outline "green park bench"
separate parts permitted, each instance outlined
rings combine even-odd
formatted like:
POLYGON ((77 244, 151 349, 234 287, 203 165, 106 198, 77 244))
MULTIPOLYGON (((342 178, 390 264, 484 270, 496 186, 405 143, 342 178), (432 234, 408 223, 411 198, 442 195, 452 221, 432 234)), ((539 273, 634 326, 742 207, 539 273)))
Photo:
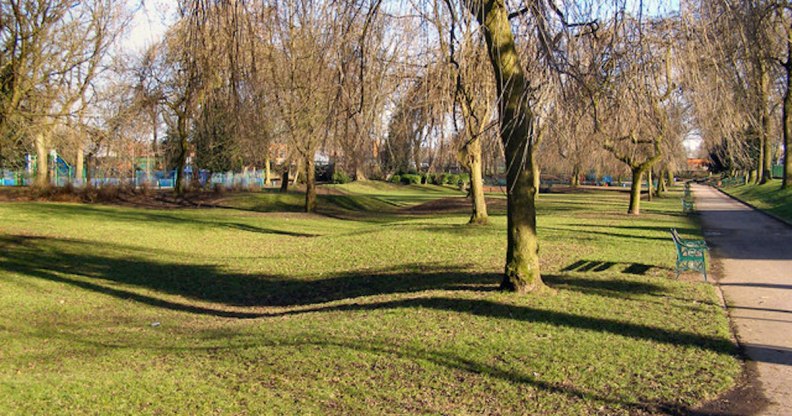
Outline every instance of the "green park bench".
POLYGON ((670 229, 677 253, 677 257, 675 270, 677 279, 682 271, 696 271, 702 273, 705 281, 707 281, 706 262, 706 253, 708 249, 705 241, 701 240, 684 239, 680 237, 676 229, 670 229))
POLYGON ((691 214, 694 210, 694 204, 692 200, 683 198, 681 200, 683 212, 686 214, 691 214))

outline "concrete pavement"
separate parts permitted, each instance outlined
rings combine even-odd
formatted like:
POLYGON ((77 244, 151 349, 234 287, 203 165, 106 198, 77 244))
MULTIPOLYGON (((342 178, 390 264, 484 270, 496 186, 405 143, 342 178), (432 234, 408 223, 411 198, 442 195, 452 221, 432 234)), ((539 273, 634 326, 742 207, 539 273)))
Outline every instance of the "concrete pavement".
POLYGON ((756 409, 756 414, 772 416, 792 415, 792 227, 762 214, 708 186, 693 185, 693 192, 696 203, 696 210, 700 213, 705 237, 712 250, 711 254, 719 269, 719 280, 738 338, 749 359, 755 362, 757 380, 751 381, 761 383, 761 390, 770 403, 765 409, 756 409))

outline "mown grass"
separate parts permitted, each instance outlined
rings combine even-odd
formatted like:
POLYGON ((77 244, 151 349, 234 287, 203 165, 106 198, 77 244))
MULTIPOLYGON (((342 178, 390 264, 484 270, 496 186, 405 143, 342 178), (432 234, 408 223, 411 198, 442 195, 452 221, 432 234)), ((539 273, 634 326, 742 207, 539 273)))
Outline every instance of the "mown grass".
POLYGON ((540 196, 543 275, 550 290, 522 297, 496 291, 505 251, 505 217, 496 209, 491 226, 466 226, 466 210, 420 214, 398 209, 443 197, 460 197, 460 193, 446 188, 402 187, 376 184, 339 186, 327 196, 345 196, 363 205, 378 201, 394 208, 371 213, 321 199, 320 211, 355 213, 343 216, 261 212, 271 194, 228 196, 243 209, 150 210, 108 206, 43 203, 0 204, 0 378, 0 414, 635 414, 673 412, 714 397, 731 386, 741 370, 725 316, 710 285, 673 279, 673 247, 666 230, 672 226, 695 236, 698 228, 677 210, 678 195, 646 204, 641 218, 624 216, 626 194, 611 192, 540 196))
POLYGON ((792 189, 780 190, 781 180, 772 180, 767 183, 762 185, 751 184, 733 187, 724 188, 725 192, 758 208, 778 216, 788 221, 792 222, 792 189))
MULTIPOLYGON (((325 215, 336 216, 345 216, 365 213, 368 221, 378 221, 383 219, 381 214, 393 214, 400 209, 446 197, 458 197, 465 194, 455 188, 447 186, 423 185, 397 185, 376 181, 369 181, 361 183, 356 182, 339 185, 325 185, 318 188, 319 212, 325 215)), ((230 194, 218 201, 220 206, 237 209, 261 212, 304 212, 304 193, 297 191, 282 193, 275 190, 268 190, 260 193, 230 194)))

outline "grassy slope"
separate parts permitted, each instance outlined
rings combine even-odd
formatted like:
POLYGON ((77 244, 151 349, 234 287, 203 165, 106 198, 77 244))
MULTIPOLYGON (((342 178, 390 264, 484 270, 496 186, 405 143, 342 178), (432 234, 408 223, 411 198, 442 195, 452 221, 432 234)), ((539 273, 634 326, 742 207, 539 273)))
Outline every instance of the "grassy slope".
POLYGON ((792 222, 792 189, 780 190, 780 180, 773 180, 763 185, 746 185, 728 188, 724 188, 724 191, 758 208, 774 214, 780 217, 792 222))
MULTIPOLYGON (((495 291, 505 251, 505 218, 497 212, 490 227, 466 227, 466 211, 429 216, 380 214, 375 221, 335 219, 323 216, 229 210, 151 210, 66 204, 20 203, 0 205, 0 344, 0 414, 151 414, 174 413, 207 414, 401 414, 405 413, 500 414, 604 414, 637 413, 707 400, 732 385, 740 370, 725 318, 711 286, 672 279, 673 247, 665 229, 674 226, 686 233, 697 232, 687 218, 678 214, 677 197, 645 205, 641 218, 624 217, 626 194, 601 193, 582 195, 541 195, 542 266, 553 293, 520 297, 495 291)), ((357 189, 354 184, 347 189, 367 193, 363 198, 402 207, 452 193, 443 189, 426 192, 418 188, 357 189)))

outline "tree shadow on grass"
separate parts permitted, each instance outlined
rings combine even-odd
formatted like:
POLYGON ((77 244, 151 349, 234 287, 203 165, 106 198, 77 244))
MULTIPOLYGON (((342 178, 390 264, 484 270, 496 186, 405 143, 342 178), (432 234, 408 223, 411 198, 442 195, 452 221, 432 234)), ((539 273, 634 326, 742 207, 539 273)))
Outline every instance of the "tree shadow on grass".
MULTIPOLYGON (((587 234, 593 234, 619 238, 642 240, 661 241, 665 241, 671 244, 672 242, 671 238, 638 235, 632 234, 609 231, 583 230, 576 229, 581 225, 576 224, 565 227, 561 226, 557 227, 540 227, 540 231, 552 231, 568 233, 572 233, 578 236, 584 236, 587 234)), ((607 226, 603 226, 600 228, 611 228, 607 226)))
MULTIPOLYGON (((669 232, 671 227, 657 226, 624 225, 614 225, 610 224, 608 225, 586 224, 577 224, 576 226, 584 227, 589 228, 600 228, 617 229, 628 230, 651 231, 662 232, 669 236, 670 241, 670 236, 669 232)), ((676 227, 677 231, 682 235, 695 233, 696 230, 692 228, 682 228, 676 227)))
MULTIPOLYGON (((430 292, 436 290, 488 291, 497 289, 499 275, 470 273, 461 268, 425 265, 406 265, 412 272, 381 270, 368 273, 359 271, 339 274, 323 280, 302 280, 273 275, 243 275, 224 272, 215 266, 159 263, 139 258, 119 258, 98 254, 86 254, 94 251, 88 242, 3 235, 0 239, 0 270, 63 284, 121 299, 126 299, 159 308, 209 316, 240 319, 294 316, 315 313, 350 312, 395 309, 425 309, 451 313, 600 332, 635 339, 688 348, 698 348, 728 355, 736 354, 736 347, 726 338, 633 323, 619 319, 588 316, 511 303, 508 298, 498 301, 483 298, 473 299, 430 292), (280 310, 266 311, 227 309, 228 305, 255 307, 284 307, 280 310), (370 295, 413 294, 419 297, 388 299, 365 297, 370 295), (213 303, 208 305, 159 296, 157 292, 213 303), (341 304, 327 304, 331 301, 345 302, 341 304)), ((668 403, 639 403, 634 399, 576 389, 567 385, 551 383, 507 367, 478 362, 452 352, 351 340, 311 339, 292 341, 301 344, 365 350, 431 362, 440 366, 533 386, 537 389, 648 413, 688 414, 688 409, 668 403)), ((636 294, 661 294, 663 289, 650 283, 585 279, 546 275, 549 285, 585 292, 607 292, 614 296, 636 294)))
MULTIPOLYGON (((626 337, 688 347, 702 348, 721 353, 734 353, 734 346, 728 339, 631 323, 615 318, 601 318, 497 302, 486 299, 471 299, 436 296, 389 300, 365 298, 376 295, 427 293, 438 290, 496 291, 499 275, 470 273, 463 268, 429 265, 405 265, 398 270, 357 271, 338 274, 324 279, 304 280, 275 275, 244 275, 224 272, 216 266, 163 263, 137 258, 119 258, 98 254, 86 254, 96 250, 87 242, 72 240, 15 236, 2 236, 0 240, 0 270, 56 282, 122 299, 130 299, 144 304, 167 309, 228 318, 255 318, 339 311, 359 311, 404 308, 418 308, 468 314, 490 318, 514 320, 609 333, 626 337), (204 306, 185 301, 159 298, 157 292, 213 304, 204 306), (281 307, 287 310, 260 312, 254 310, 240 311, 232 307, 281 307), (345 304, 326 304, 342 300, 345 304)), ((634 293, 655 293, 661 290, 650 284, 627 282, 604 282, 556 277, 548 279, 551 283, 577 287, 580 291, 591 290, 634 293)))
POLYGON ((514 320, 530 323, 543 323, 561 327, 603 332, 640 340, 645 340, 677 346, 699 348, 719 353, 736 355, 737 351, 736 347, 729 339, 633 323, 617 319, 601 318, 542 309, 521 305, 506 304, 484 299, 468 299, 434 296, 378 302, 323 306, 291 312, 285 312, 277 315, 289 315, 313 312, 346 311, 367 311, 384 309, 419 308, 469 314, 488 318, 514 320))
POLYGON ((450 369, 493 378, 512 383, 528 385, 542 392, 562 395, 574 400, 581 400, 595 402, 629 410, 633 413, 644 414, 693 415, 704 416, 704 414, 692 412, 687 406, 678 403, 660 402, 640 402, 633 398, 620 397, 616 394, 605 395, 595 391, 588 391, 572 386, 567 383, 554 383, 543 380, 538 375, 528 375, 516 370, 505 363, 501 365, 493 365, 470 359, 450 351, 440 351, 405 345, 396 346, 381 342, 361 341, 333 338, 323 338, 321 339, 300 339, 272 344, 279 347, 293 347, 316 346, 323 348, 338 348, 392 356, 413 361, 427 362, 450 369))
POLYGON ((297 237, 316 237, 318 234, 301 233, 247 224, 241 222, 217 220, 212 221, 198 218, 183 211, 175 211, 171 213, 160 210, 137 209, 133 210, 127 209, 120 209, 113 207, 100 207, 81 204, 38 204, 35 209, 37 213, 62 218, 67 218, 71 217, 84 219, 91 216, 99 221, 110 220, 124 222, 138 222, 159 225, 170 228, 174 226, 187 225, 223 228, 258 233, 297 237))
MULTIPOLYGON (((604 405, 612 409, 625 409, 635 414, 651 414, 716 416, 708 413, 697 413, 682 403, 653 400, 642 401, 633 395, 626 396, 617 391, 603 392, 576 386, 569 383, 543 380, 540 375, 527 373, 518 370, 506 360, 494 364, 472 359, 449 349, 437 349, 402 343, 393 343, 378 339, 357 339, 319 334, 292 336, 285 338, 271 337, 263 338, 257 335, 241 334, 233 330, 223 328, 205 331, 206 335, 196 345, 184 346, 158 345, 149 341, 134 344, 106 342, 63 331, 53 335, 47 333, 46 337, 54 336, 75 343, 101 348, 136 348, 166 352, 207 352, 215 354, 225 351, 272 348, 299 350, 309 347, 323 351, 348 350, 415 363, 429 363, 446 369, 499 380, 512 384, 529 386, 541 393, 561 395, 572 401, 585 401, 602 411, 604 405)), ((393 361, 391 369, 400 365, 393 361)), ((423 389, 431 389, 432 385, 424 385, 423 389)), ((409 374, 403 382, 409 383, 409 374)))
MULTIPOLYGON (((571 275, 543 275, 542 277, 545 283, 552 288, 573 291, 589 295, 593 295, 621 300, 635 300, 645 303, 665 305, 667 299, 675 299, 689 304, 691 299, 675 296, 664 286, 656 283, 615 278, 612 276, 599 278, 595 277, 569 276, 571 275)), ((675 306, 699 312, 705 308, 713 306, 720 306, 715 302, 699 301, 694 305, 679 305, 675 306)))
POLYGON ((128 291, 122 285, 147 289, 200 301, 239 307, 286 307, 328 302, 363 296, 416 292, 428 290, 472 290, 477 291, 496 290, 500 275, 468 272, 468 267, 425 264, 404 264, 397 268, 339 273, 326 278, 304 279, 272 274, 245 274, 228 272, 215 265, 158 262, 150 260, 136 248, 107 244, 97 247, 95 242, 76 240, 19 236, 0 236, 0 270, 46 278, 63 282, 72 281, 83 288, 121 295, 128 291), (72 279, 63 275, 78 275, 79 280, 72 279), (105 288, 100 291, 97 284, 105 288))

